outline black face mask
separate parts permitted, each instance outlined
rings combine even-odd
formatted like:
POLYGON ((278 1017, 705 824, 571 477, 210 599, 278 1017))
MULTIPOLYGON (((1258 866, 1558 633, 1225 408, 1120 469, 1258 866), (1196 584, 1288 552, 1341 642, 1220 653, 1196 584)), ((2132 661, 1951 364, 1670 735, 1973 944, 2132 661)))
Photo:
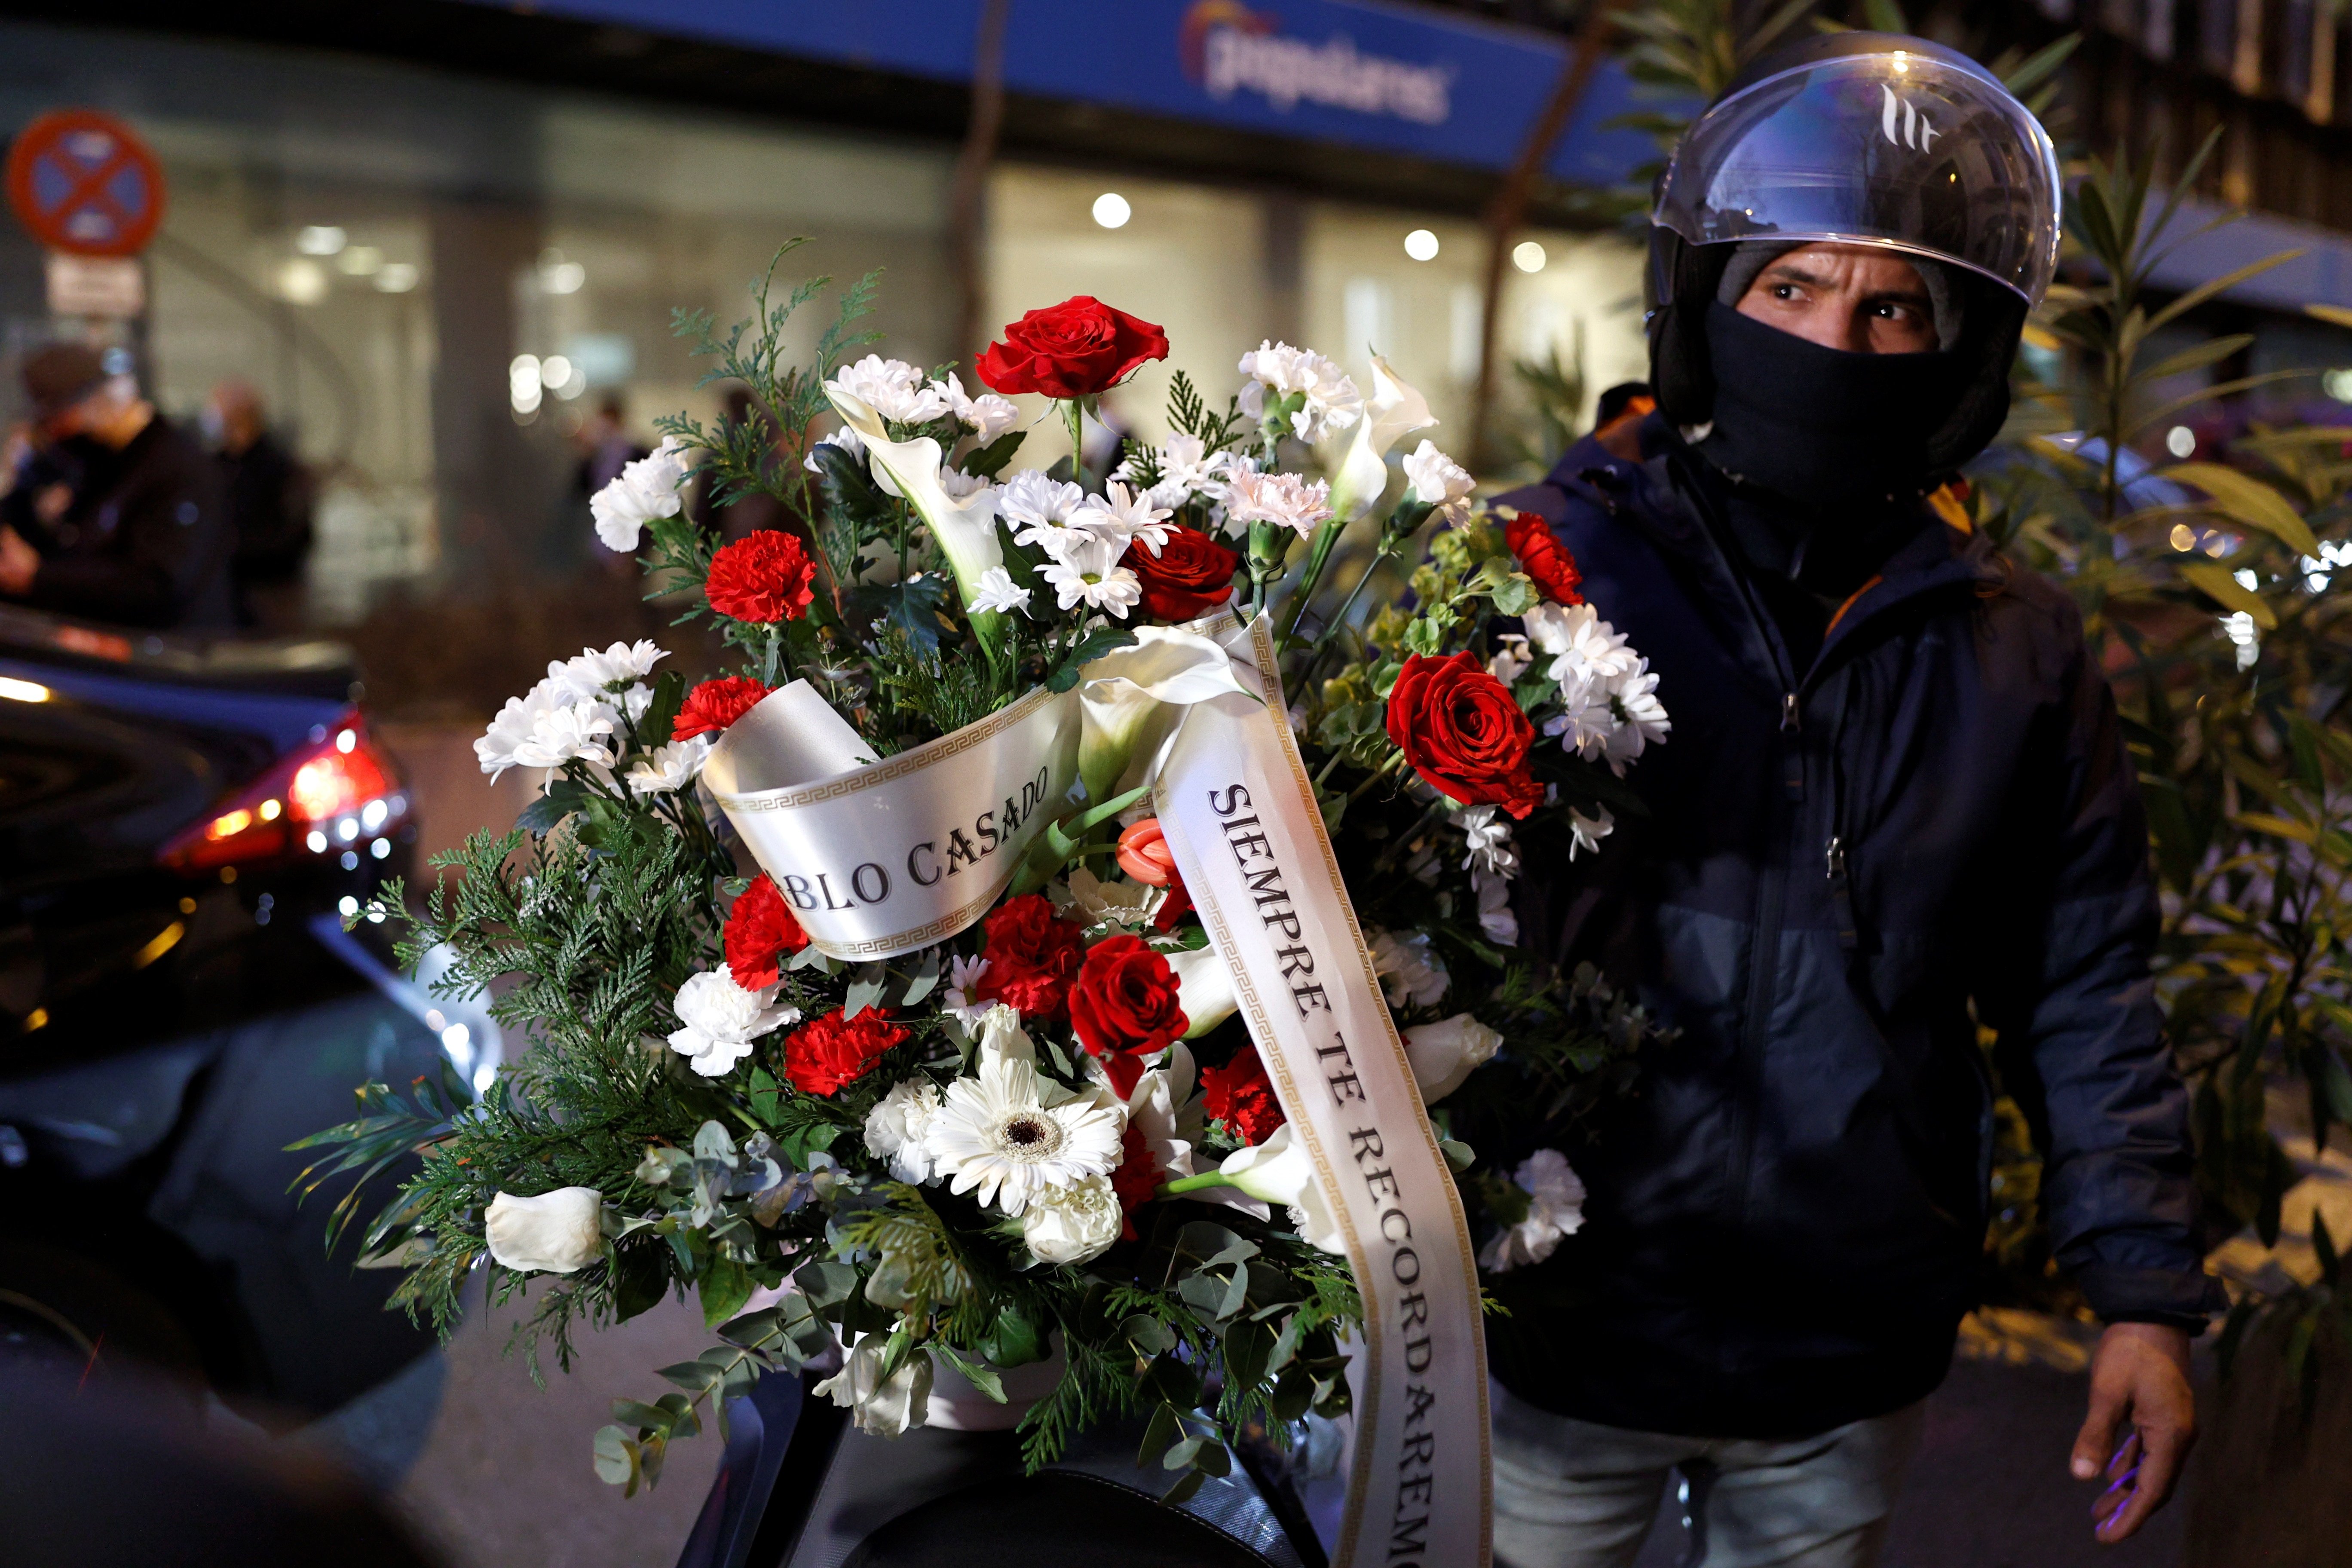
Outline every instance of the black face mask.
POLYGON ((1784 498, 1814 513, 1906 500, 1930 488, 1929 442, 1951 417, 1967 376, 1956 353, 1876 354, 1828 349, 1712 302, 1706 325, 1715 384, 1713 427, 1697 447, 1722 471, 1784 498))

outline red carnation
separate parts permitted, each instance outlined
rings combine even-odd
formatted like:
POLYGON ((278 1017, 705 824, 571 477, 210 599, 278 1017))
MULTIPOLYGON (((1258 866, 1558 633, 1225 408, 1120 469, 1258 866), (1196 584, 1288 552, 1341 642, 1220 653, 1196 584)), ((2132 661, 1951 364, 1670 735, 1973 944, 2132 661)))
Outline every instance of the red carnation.
POLYGON ((1117 384, 1144 362, 1166 358, 1171 347, 1161 328, 1105 305, 1088 296, 1076 296, 1055 307, 1031 311, 1003 330, 1004 342, 991 344, 974 363, 979 378, 995 392, 1009 395, 1034 393, 1060 400, 1095 395, 1117 384))
POLYGON ((1123 1219, 1122 1239, 1134 1240, 1139 1237, 1132 1217, 1134 1209, 1153 1198, 1164 1174, 1140 1128, 1130 1122, 1123 1134, 1123 1162, 1111 1174, 1112 1188, 1121 1205, 1123 1219))
POLYGON ((809 940, 773 880, 763 871, 733 904, 722 930, 725 958, 731 978, 742 988, 754 990, 778 983, 782 958, 803 950, 809 940))
POLYGON ((1248 1144, 1261 1143, 1287 1121, 1254 1043, 1244 1045, 1223 1067, 1203 1068, 1201 1077, 1207 1113, 1248 1144))
POLYGON ((1141 608, 1146 615, 1162 622, 1180 623, 1201 616, 1233 597, 1234 575, 1241 564, 1241 556, 1200 531, 1171 525, 1157 556, 1140 542, 1128 552, 1120 563, 1133 569, 1141 584, 1141 608))
POLYGON ((1391 690, 1386 714, 1388 733, 1423 780, 1444 794, 1465 804, 1497 804, 1520 819, 1543 801, 1545 790, 1528 771, 1528 759, 1534 739, 1534 728, 1509 691, 1466 650, 1443 658, 1416 655, 1408 658, 1391 690))
POLYGON ((725 677, 702 682, 689 691, 673 724, 671 740, 680 741, 709 732, 723 731, 772 692, 770 689, 757 680, 742 677, 725 677))
POLYGON ((1506 525, 1506 543, 1546 599, 1563 605, 1575 605, 1585 602, 1578 590, 1582 578, 1571 552, 1562 544, 1547 521, 1534 512, 1520 512, 1506 525))
POLYGON ((1080 973, 1068 996, 1071 1025, 1083 1046, 1104 1063, 1115 1088, 1122 1096, 1131 1091, 1144 1069, 1144 1059, 1182 1037, 1190 1024, 1180 1004, 1178 981, 1165 959, 1137 936, 1120 933, 1087 949, 1080 973))
POLYGON ((787 1037, 785 1044, 785 1074, 797 1088, 812 1095, 829 1096, 866 1075, 884 1054, 910 1037, 910 1030, 887 1023, 890 1015, 887 1009, 868 1009, 851 1020, 839 1009, 810 1022, 787 1037))
POLYGON ((1084 961, 1083 928, 1060 920, 1045 897, 1031 893, 1010 899, 985 920, 987 967, 977 986, 974 1001, 1003 1001, 1013 1006, 1024 1018, 1054 1017, 1062 1011, 1069 985, 1084 961))
POLYGON ((756 531, 717 551, 706 579, 706 595, 712 609, 722 616, 746 623, 769 624, 797 619, 806 614, 814 599, 814 566, 798 537, 786 531, 769 529, 756 531))

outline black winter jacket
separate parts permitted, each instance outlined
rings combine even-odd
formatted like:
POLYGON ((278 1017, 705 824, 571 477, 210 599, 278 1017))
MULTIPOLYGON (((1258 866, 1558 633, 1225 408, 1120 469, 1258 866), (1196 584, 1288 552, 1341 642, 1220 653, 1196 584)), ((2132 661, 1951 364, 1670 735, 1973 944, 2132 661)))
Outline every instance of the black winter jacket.
POLYGON ((1729 1437, 1806 1435, 1910 1405, 1940 1383, 1979 1277, 1993 1119, 1974 1019, 2000 1031, 2005 1072, 2048 1131, 2043 1195, 2059 1257, 2103 1317, 2200 1324, 2217 1297, 2196 1247, 2186 1099, 2161 1038, 2148 963, 2158 920, 2144 818, 2108 685, 2088 660, 2076 608, 2061 588, 1998 561, 1980 538, 1931 520, 1844 605, 1811 667, 1798 671, 1685 489, 1697 458, 1654 415, 1640 427, 1638 461, 1585 440, 1540 484, 1500 499, 1549 521, 1581 568, 1586 596, 1653 664, 1673 732, 1628 775, 1650 816, 1624 815, 1602 855, 1547 889, 1541 866, 1525 879, 1522 940, 1566 964, 1593 959, 1680 1033, 1641 1064, 1639 1085, 1566 1150, 1589 1187, 1585 1225, 1542 1267, 1505 1277, 1492 1361, 1507 1388, 1547 1410, 1619 1426, 1729 1437))

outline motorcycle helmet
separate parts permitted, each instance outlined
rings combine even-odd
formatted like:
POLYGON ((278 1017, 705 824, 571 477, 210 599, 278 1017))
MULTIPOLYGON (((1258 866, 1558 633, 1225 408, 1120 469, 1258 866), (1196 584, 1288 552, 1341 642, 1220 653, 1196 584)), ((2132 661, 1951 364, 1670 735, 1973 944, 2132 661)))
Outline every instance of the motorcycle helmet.
POLYGON ((1745 68, 1688 129, 1659 181, 1652 216, 1649 333, 1659 407, 1678 426, 1702 426, 1711 420, 1715 389, 1705 334, 1706 311, 1741 244, 1835 242, 1877 247, 1950 265, 1968 293, 1958 340, 1966 386, 1928 447, 1938 471, 1955 468, 1990 441, 2007 413, 2009 370, 2027 311, 2040 300, 2054 275, 2059 245, 2060 175, 2054 147, 2037 119, 1988 71, 1958 52, 1914 37, 1859 31, 1830 34, 1765 53, 1745 68))

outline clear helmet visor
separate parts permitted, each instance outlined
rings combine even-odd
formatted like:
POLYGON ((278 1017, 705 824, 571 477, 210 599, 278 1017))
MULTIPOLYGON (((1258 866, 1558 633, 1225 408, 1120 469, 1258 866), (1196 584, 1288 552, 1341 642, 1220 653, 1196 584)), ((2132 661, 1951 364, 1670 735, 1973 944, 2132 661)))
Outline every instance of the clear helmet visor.
POLYGON ((1836 241, 1882 246, 1948 260, 1991 278, 2037 305, 2055 271, 2059 243, 2060 174, 2053 143, 2037 120, 1997 81, 1972 66, 1908 50, 1834 57, 1769 75, 1711 106, 1684 137, 1659 187, 1653 220, 1696 245, 1749 240, 1836 241))

